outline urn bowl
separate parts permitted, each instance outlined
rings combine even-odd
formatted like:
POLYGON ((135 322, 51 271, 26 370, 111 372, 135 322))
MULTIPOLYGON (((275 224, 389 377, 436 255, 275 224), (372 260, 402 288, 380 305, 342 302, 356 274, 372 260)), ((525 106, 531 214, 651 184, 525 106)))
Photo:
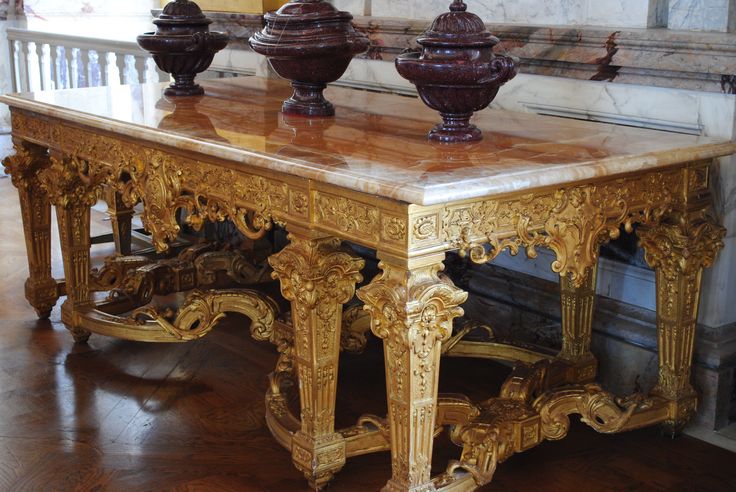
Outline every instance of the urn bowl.
POLYGON ((481 130, 469 123, 473 113, 486 108, 495 98, 501 86, 515 75, 515 64, 509 57, 497 56, 487 61, 474 61, 463 63, 425 58, 419 53, 408 53, 399 56, 396 60, 396 66, 400 75, 416 85, 420 97, 425 104, 440 113, 444 121, 432 130, 429 135, 430 140, 444 142, 464 142, 480 140, 482 136, 481 130))
POLYGON ((354 29, 351 23, 352 15, 338 10, 328 2, 319 0, 293 0, 277 11, 264 15, 265 28, 250 38, 249 43, 254 51, 267 57, 274 71, 283 78, 290 80, 294 93, 281 107, 285 114, 308 116, 332 116, 335 112, 333 105, 323 97, 323 92, 327 84, 338 80, 344 73, 355 55, 365 52, 369 46, 368 38, 354 29))

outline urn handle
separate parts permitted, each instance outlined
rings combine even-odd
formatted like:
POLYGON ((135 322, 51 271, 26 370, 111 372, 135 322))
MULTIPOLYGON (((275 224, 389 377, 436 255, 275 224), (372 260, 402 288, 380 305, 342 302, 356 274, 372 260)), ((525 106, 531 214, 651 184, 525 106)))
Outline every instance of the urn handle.
POLYGON ((220 33, 216 33, 203 31, 204 32, 196 32, 192 34, 192 42, 185 50, 186 52, 193 53, 200 53, 210 51, 217 42, 216 40, 220 33))
POLYGON ((488 64, 488 75, 478 82, 482 84, 496 84, 500 86, 513 79, 518 73, 517 63, 513 58, 503 55, 496 55, 494 59, 488 64))

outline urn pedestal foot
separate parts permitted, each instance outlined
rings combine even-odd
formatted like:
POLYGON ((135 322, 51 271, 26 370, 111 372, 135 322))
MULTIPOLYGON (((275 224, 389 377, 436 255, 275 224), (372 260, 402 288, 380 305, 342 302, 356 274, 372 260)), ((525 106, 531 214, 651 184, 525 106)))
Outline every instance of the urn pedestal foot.
POLYGON ((292 82, 292 86, 294 90, 293 95, 283 103, 282 110, 285 114, 297 115, 313 117, 327 117, 335 115, 335 109, 333 105, 324 98, 323 94, 326 84, 312 84, 296 82, 292 82))
POLYGON ((429 133, 429 141, 445 143, 456 143, 480 141, 483 137, 481 130, 469 122, 473 113, 459 114, 452 114, 442 113, 443 123, 436 125, 429 133))
POLYGON ((164 94, 166 96, 175 97, 204 95, 205 91, 202 87, 194 82, 195 78, 195 74, 188 74, 184 75, 173 75, 174 81, 169 87, 165 89, 164 94))

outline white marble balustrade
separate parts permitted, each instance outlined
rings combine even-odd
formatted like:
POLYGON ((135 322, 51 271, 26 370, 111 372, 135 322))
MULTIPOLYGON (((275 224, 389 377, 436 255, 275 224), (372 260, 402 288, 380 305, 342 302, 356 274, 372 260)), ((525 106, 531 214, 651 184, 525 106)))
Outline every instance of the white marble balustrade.
POLYGON ((152 58, 133 42, 107 40, 11 28, 8 32, 11 65, 13 70, 13 90, 20 92, 109 85, 115 85, 166 80, 168 76, 158 70, 152 58))

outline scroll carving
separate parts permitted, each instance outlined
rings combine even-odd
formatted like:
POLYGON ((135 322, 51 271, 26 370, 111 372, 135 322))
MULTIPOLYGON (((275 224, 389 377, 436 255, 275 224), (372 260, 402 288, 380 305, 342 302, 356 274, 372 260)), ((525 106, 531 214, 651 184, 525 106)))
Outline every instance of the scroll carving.
POLYGON ((534 258, 538 247, 547 247, 556 253, 556 259, 551 266, 553 270, 563 276, 569 275, 574 285, 580 287, 598 258, 597 253, 600 243, 619 237, 621 225, 630 233, 635 223, 655 222, 667 212, 675 201, 675 194, 682 181, 682 173, 654 173, 643 178, 619 180, 598 185, 585 185, 544 194, 531 194, 507 201, 489 200, 447 210, 444 219, 445 234, 461 255, 468 255, 475 263, 484 263, 492 260, 507 248, 514 255, 524 246, 529 257, 534 258))
POLYGON ((135 310, 129 317, 130 323, 143 324, 147 320, 154 321, 166 332, 181 341, 189 341, 201 338, 213 330, 221 319, 225 317, 225 312, 236 312, 248 316, 251 320, 250 332, 254 339, 258 341, 270 341, 273 334, 272 328, 278 312, 275 302, 256 291, 240 290, 227 291, 223 290, 203 292, 195 290, 189 294, 177 313, 170 309, 160 310, 152 306, 148 306, 135 310))

